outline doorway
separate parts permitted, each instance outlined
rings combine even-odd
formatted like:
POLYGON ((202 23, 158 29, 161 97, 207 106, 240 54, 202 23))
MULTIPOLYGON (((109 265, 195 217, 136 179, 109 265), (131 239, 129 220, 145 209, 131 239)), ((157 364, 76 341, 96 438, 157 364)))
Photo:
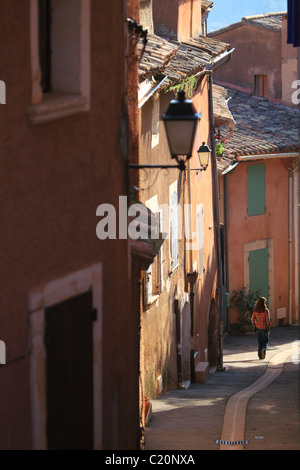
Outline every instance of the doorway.
POLYGON ((46 360, 46 395, 47 411, 46 426, 48 450, 93 450, 93 353, 92 330, 92 292, 90 291, 47 308, 45 312, 45 338, 46 360))
POLYGON ((266 298, 269 303, 269 254, 267 246, 266 248, 255 250, 249 252, 249 286, 251 292, 260 291, 260 295, 266 298))

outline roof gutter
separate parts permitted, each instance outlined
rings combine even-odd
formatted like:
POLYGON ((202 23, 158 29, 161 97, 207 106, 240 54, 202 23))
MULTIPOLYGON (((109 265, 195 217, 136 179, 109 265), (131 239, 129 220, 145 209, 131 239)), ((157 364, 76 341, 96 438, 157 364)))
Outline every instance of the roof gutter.
POLYGON ((153 77, 150 78, 152 79, 145 80, 145 90, 140 90, 139 93, 138 108, 141 108, 151 97, 154 93, 160 89, 166 80, 167 80, 168 76, 167 75, 162 77, 165 77, 163 78, 160 77, 159 81, 155 81, 153 77))
POLYGON ((299 156, 299 152, 293 152, 291 153, 282 153, 270 154, 252 155, 238 156, 236 157, 236 161, 240 162, 244 161, 248 161, 259 160, 267 158, 267 159, 276 158, 295 158, 299 156))
POLYGON ((234 52, 235 48, 230 49, 222 53, 218 56, 209 64, 206 67, 207 70, 214 70, 225 63, 226 63, 231 60, 232 53, 234 52))
POLYGON ((230 173, 233 173, 238 165, 239 163, 240 162, 235 162, 231 164, 221 173, 221 176, 224 176, 230 173))

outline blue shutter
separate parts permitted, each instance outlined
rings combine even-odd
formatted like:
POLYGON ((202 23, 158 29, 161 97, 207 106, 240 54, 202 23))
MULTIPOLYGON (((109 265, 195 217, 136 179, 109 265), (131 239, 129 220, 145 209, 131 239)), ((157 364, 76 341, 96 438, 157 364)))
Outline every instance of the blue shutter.
POLYGON ((253 216, 263 214, 265 214, 266 207, 265 206, 265 163, 259 163, 261 164, 249 165, 247 169, 247 183, 248 205, 248 216, 253 216))

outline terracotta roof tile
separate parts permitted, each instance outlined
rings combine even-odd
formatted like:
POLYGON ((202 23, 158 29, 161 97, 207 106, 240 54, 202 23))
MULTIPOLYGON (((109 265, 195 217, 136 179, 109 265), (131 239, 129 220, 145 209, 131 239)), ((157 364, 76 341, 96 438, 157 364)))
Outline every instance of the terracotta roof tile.
POLYGON ((213 84, 213 100, 214 114, 215 126, 223 126, 229 124, 236 124, 233 117, 228 107, 228 95, 227 91, 224 87, 213 84))
POLYGON ((186 78, 195 74, 202 70, 213 61, 213 59, 222 53, 230 49, 230 45, 226 43, 204 36, 199 36, 196 38, 191 38, 187 41, 181 42, 172 41, 172 44, 177 45, 178 51, 175 57, 174 56, 167 67, 166 66, 165 72, 168 76, 165 87, 178 84, 179 83, 186 78))
POLYGON ((253 155, 265 155, 273 153, 285 153, 296 152, 300 150, 299 128, 300 122, 300 112, 295 109, 288 108, 280 104, 274 103, 265 98, 261 98, 226 87, 228 95, 231 99, 228 104, 230 110, 236 122, 236 126, 233 133, 232 137, 226 141, 225 147, 224 156, 234 158, 238 156, 253 155))
MULTIPOLYGON (((162 73, 172 57, 176 55, 178 48, 176 45, 149 32, 147 36, 148 41, 146 46, 141 60, 139 64, 139 80, 142 81, 152 76, 162 73)), ((141 54, 143 47, 142 41, 138 45, 139 53, 141 54)))
POLYGON ((252 16, 243 17, 241 21, 210 32, 207 36, 212 37, 246 25, 250 25, 269 30, 275 32, 282 30, 282 17, 288 13, 286 12, 277 12, 258 15, 252 16))
POLYGON ((242 22, 246 24, 249 24, 266 29, 274 31, 280 31, 282 27, 282 16, 287 14, 286 10, 285 12, 278 12, 270 13, 259 15, 243 17, 242 22))
POLYGON ((206 10, 212 7, 213 5, 213 1, 207 0, 202 0, 201 4, 202 10, 206 10))
MULTIPOLYGON (((168 76, 163 88, 177 84, 190 76, 194 75, 205 68, 208 65, 220 54, 230 49, 230 45, 221 41, 203 36, 192 38, 184 42, 173 41, 164 39, 152 33, 148 33, 148 40, 139 65, 139 81, 141 82, 152 76, 163 73, 168 76)), ((141 41, 138 43, 139 55, 143 50, 143 45, 141 41)))

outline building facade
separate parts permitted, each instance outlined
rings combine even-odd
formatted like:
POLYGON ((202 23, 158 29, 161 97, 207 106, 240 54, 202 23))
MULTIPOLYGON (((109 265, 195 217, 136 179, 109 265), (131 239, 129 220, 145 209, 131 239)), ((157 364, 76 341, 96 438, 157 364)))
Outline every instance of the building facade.
MULTIPOLYGON (((176 99, 179 90, 184 89, 187 98, 192 99, 194 107, 201 115, 195 139, 192 157, 186 165, 186 170, 150 168, 140 168, 137 184, 136 197, 155 214, 162 234, 167 235, 154 262, 142 275, 141 332, 144 394, 150 399, 158 396, 173 388, 188 388, 192 381, 205 382, 208 378, 210 368, 222 367, 220 336, 222 329, 219 324, 222 295, 218 242, 219 234, 217 174, 215 154, 212 152, 208 167, 204 172, 201 167, 197 151, 203 142, 213 147, 215 136, 212 124, 212 104, 209 96, 212 86, 211 74, 216 64, 229 59, 232 50, 229 45, 202 35, 193 25, 201 25, 207 19, 207 8, 211 6, 211 2, 169 2, 164 3, 153 1, 153 27, 148 34, 148 42, 139 66, 140 92, 139 96, 141 144, 140 165, 167 165, 175 162, 171 157, 162 118, 172 99, 176 99)), ((143 11, 147 28, 151 23, 151 11, 145 12, 145 1, 143 11)))
POLYGON ((136 32, 128 26, 127 17, 138 22, 139 2, 132 0, 127 2, 82 0, 49 1, 27 0, 20 2, 4 0, 0 4, 1 28, 1 79, 6 85, 6 104, 1 106, 1 218, 3 226, 1 237, 2 292, 0 313, 1 339, 6 345, 6 363, 0 366, 1 386, 0 449, 139 449, 139 306, 135 308, 139 298, 139 291, 133 280, 135 261, 128 237, 116 237, 110 231, 105 238, 99 236, 98 223, 103 220, 105 205, 118 209, 120 196, 128 196, 128 160, 138 161, 137 68, 136 32))
POLYGON ((295 108, 297 104, 293 98, 298 71, 298 60, 299 54, 298 49, 287 43, 287 12, 277 12, 260 15, 245 17, 239 22, 209 33, 209 37, 215 38, 225 42, 229 42, 235 50, 231 61, 215 73, 215 81, 239 86, 246 91, 250 91, 256 96, 266 97, 281 103, 286 106, 295 108))
MULTIPOLYGON (((299 111, 281 105, 240 91, 233 87, 222 88, 218 86, 215 89, 215 108, 223 118, 219 128, 221 142, 224 148, 218 159, 218 164, 221 194, 221 218, 224 225, 224 243, 226 282, 226 289, 230 296, 245 289, 247 294, 256 292, 267 298, 271 314, 272 326, 291 324, 299 324, 299 139, 298 135, 299 111), (222 92, 226 109, 218 105, 218 100, 222 92)), ((227 317, 226 321, 228 330, 238 323, 239 311, 235 308, 227 309, 227 317)))

